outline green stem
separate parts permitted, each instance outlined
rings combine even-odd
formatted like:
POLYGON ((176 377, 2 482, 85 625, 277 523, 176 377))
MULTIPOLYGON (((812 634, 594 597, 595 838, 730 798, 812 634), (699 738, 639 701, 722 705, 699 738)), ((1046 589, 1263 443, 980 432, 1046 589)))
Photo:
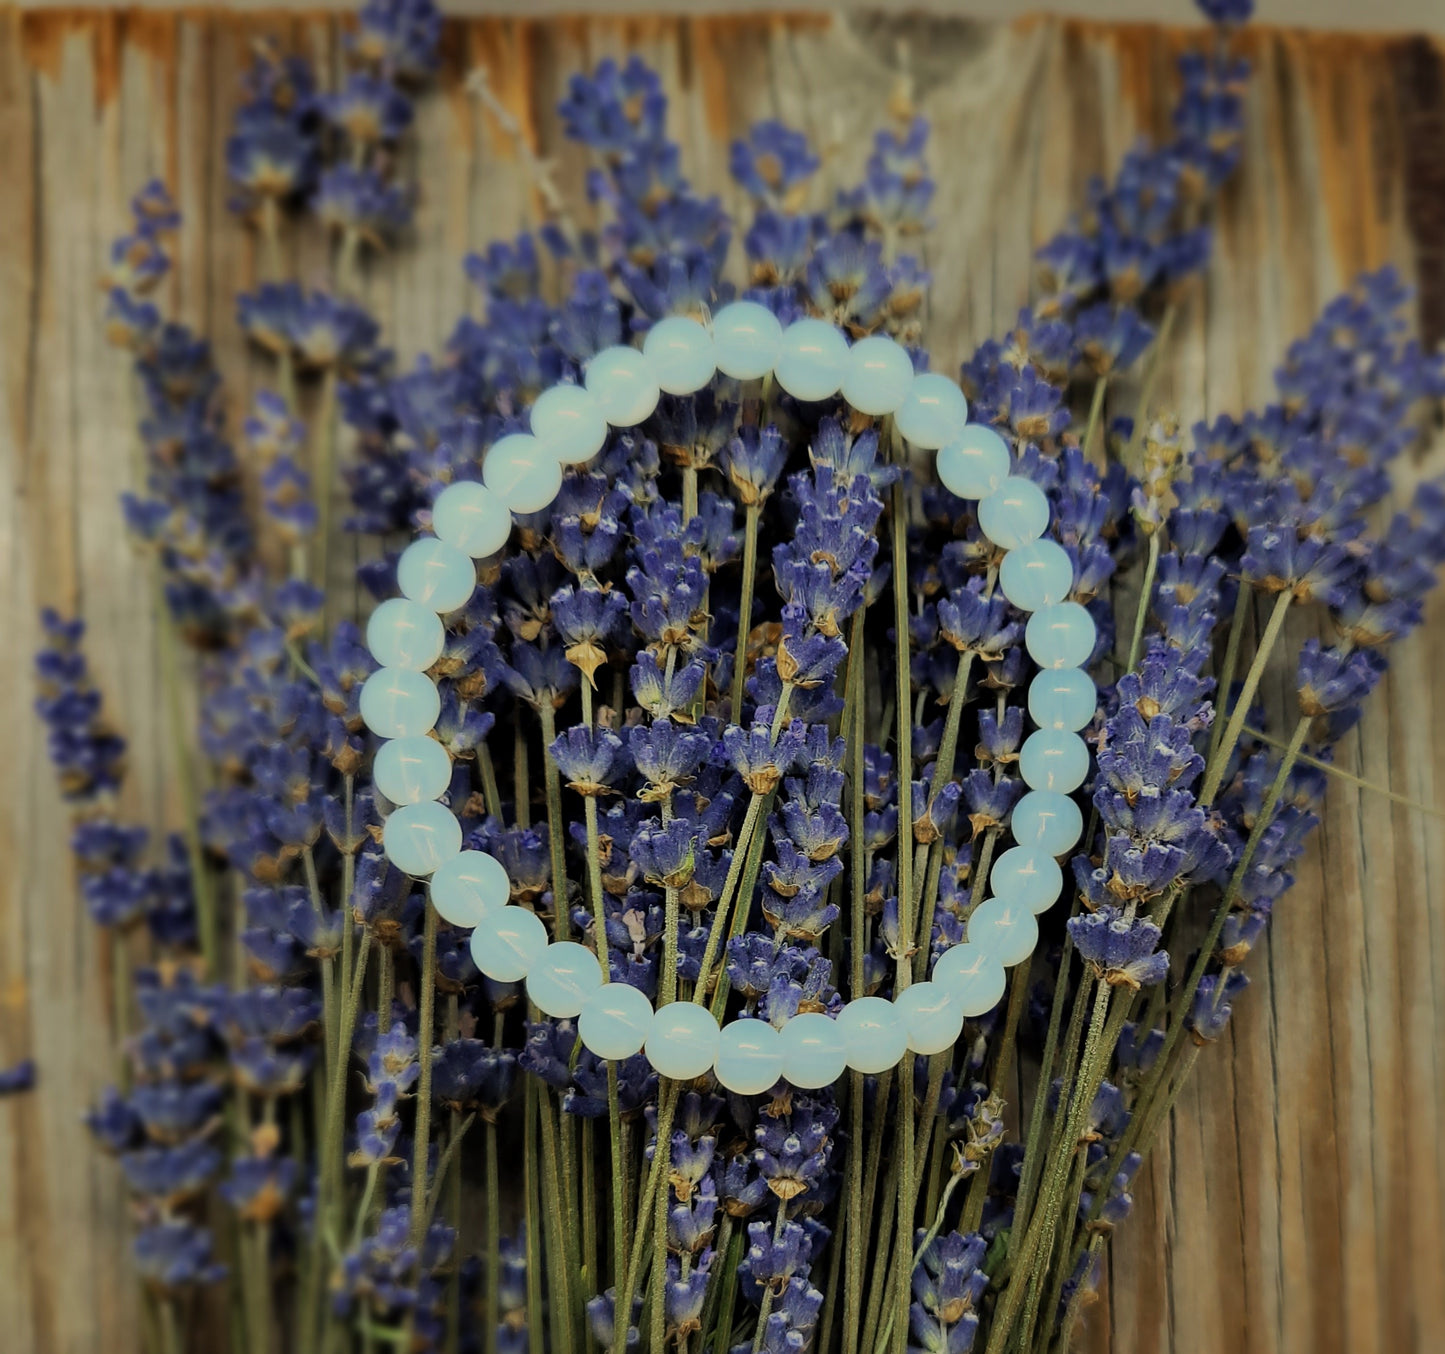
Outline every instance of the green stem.
POLYGON ((1093 447, 1099 427, 1101 423, 1108 380, 1107 376, 1101 376, 1095 380, 1086 429, 1081 449, 1086 458, 1092 458, 1093 447))
MULTIPOLYGON (((756 1327, 752 1344, 752 1354, 759 1354, 766 1331, 767 1321, 771 1311, 773 1296, 773 1285, 764 1285, 756 1327)), ((775 1222, 773 1238, 775 1245, 780 1242, 786 1222, 788 1205, 788 1200, 782 1199, 779 1204, 775 1222)), ((660 1343, 655 1347, 660 1352, 662 1348, 660 1343)))
POLYGON ((752 601, 755 590, 760 504, 748 504, 745 511, 744 550, 738 628, 731 685, 731 722, 738 725, 741 717, 748 638, 751 626, 752 601))
POLYGON ((568 916, 568 896, 560 773, 549 749, 556 738, 555 708, 545 699, 539 709, 543 742, 544 778, 553 891, 553 919, 554 939, 559 942, 567 939, 570 932, 568 916))
POLYGON ((418 1058, 419 1068, 414 1126, 410 1244, 420 1250, 426 1229, 426 1205, 430 1135, 433 1033, 437 935, 437 913, 428 900, 424 910, 423 943, 420 965, 418 1009, 418 1058))
POLYGON ((542 1083, 530 1076, 525 1078, 526 1089, 523 1165, 524 1198, 527 1262, 528 1345, 530 1354, 547 1354, 542 1291, 542 1262, 540 1188, 537 1167, 540 1157, 538 1145, 539 1097, 542 1083))
POLYGON ((338 1032, 339 1055, 330 1069, 330 1080, 326 1100, 325 1138, 320 1152, 324 1178, 328 1179, 332 1202, 339 1208, 341 1183, 343 1178, 344 1124, 346 1097, 346 1074, 349 1063, 349 1055, 359 1010, 370 949, 370 932, 363 931, 355 972, 349 983, 347 1000, 341 1011, 338 1032))
POLYGON ((1157 570, 1160 552, 1160 532, 1156 529, 1149 534, 1146 565, 1125 665, 1125 672, 1134 671, 1142 644, 1143 634, 1157 570))

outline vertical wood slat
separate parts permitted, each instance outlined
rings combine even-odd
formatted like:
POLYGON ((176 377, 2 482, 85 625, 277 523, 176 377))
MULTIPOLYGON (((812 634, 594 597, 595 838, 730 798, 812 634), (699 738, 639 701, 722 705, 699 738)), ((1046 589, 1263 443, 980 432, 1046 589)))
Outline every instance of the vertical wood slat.
MULTIPOLYGON (((30 706, 37 605, 82 606, 92 626, 89 653, 116 722, 133 741, 126 811, 177 820, 160 716, 147 582, 123 538, 114 499, 127 482, 129 399, 123 363, 101 343, 95 280, 131 192, 151 173, 168 178, 188 215, 169 297, 185 320, 209 328, 230 386, 232 432, 264 376, 234 330, 233 289, 256 280, 255 244, 227 217, 223 151, 239 71, 254 37, 272 33, 335 72, 341 33, 334 17, 210 14, 0 14, 0 334, 0 552, 9 585, 0 599, 0 694, 17 770, 0 787, 0 1002, 0 1064, 36 1055, 41 1088, 0 1103, 0 1314, 7 1351, 133 1351, 137 1332, 121 1187, 78 1123, 109 1069, 106 949, 74 899, 67 830, 30 706)), ((1137 1191, 1136 1214, 1119 1231, 1086 1341, 1090 1349, 1278 1352, 1444 1348, 1445 1072, 1445 842, 1430 820, 1337 784, 1222 1047, 1208 1051, 1137 1191)), ((981 338, 1005 331, 1029 296, 1032 248, 1064 221, 1090 174, 1113 165, 1139 132, 1161 130, 1180 33, 1039 21, 1003 26, 918 18, 745 18, 449 22, 440 90, 423 103, 409 160, 422 188, 414 240, 391 266, 369 274, 364 292, 404 359, 436 346, 466 305, 458 256, 526 223, 532 197, 516 147, 461 88, 475 65, 570 190, 585 158, 562 141, 554 105, 573 69, 637 49, 663 72, 691 177, 738 212, 744 205, 726 179, 726 138, 765 113, 801 123, 829 153, 824 182, 856 173, 900 79, 936 126, 937 230, 926 245, 935 280, 928 330, 936 367, 951 370, 981 338)), ((1186 422, 1261 403, 1282 347, 1353 270, 1393 258, 1431 283, 1444 249, 1405 174, 1422 164, 1418 129, 1441 124, 1429 105, 1435 47, 1262 32, 1249 37, 1255 64, 1243 169, 1222 202, 1210 278, 1182 319, 1161 390, 1186 422)), ((1437 602, 1339 757, 1346 767, 1425 803, 1445 797, 1445 608, 1437 602)), ((324 279, 331 252, 310 242, 291 253, 305 281, 324 279)), ((1440 468, 1438 447, 1402 479, 1440 468)), ((342 584, 353 558, 338 550, 332 573, 342 584)), ((1267 687, 1277 705, 1288 696, 1283 673, 1267 687)), ((1123 385, 1116 406, 1129 412, 1135 386, 1123 385)))

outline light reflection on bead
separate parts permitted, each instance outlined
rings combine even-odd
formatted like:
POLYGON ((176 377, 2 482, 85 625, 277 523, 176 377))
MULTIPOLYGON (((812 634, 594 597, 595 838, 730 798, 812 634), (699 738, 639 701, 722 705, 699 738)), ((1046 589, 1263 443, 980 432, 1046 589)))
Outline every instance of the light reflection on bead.
POLYGON ((543 442, 531 434, 514 433, 502 437, 488 449, 483 460, 483 481, 486 487, 498 496, 514 513, 525 514, 541 511, 555 499, 561 485, 562 473, 560 460, 543 442))
POLYGON ((1072 798, 1058 792, 1046 790, 1031 790, 1020 798, 1014 807, 1010 819, 1010 829, 1016 841, 1021 845, 1038 847, 1057 857, 1071 850, 1082 836, 1083 822, 1081 810, 1072 798))
POLYGON ((719 1028, 708 1007, 689 1001, 675 1001, 660 1008, 654 1015, 645 1043, 646 1054, 652 1065, 661 1075, 681 1080, 689 1080, 700 1076, 714 1065, 719 1045, 719 1028))
POLYGON ((584 464, 600 451, 607 438, 607 422, 597 401, 582 385, 560 384, 543 392, 534 403, 529 416, 532 432, 551 454, 563 464, 584 464))
POLYGON ((404 550, 397 565, 398 586, 404 596, 441 614, 447 614, 463 606, 470 600, 476 585, 476 570, 472 559, 456 547, 434 537, 424 537, 415 541, 404 550))
POLYGON ((926 981, 913 984, 894 998, 894 1006, 902 1016, 908 1031, 908 1046, 915 1054, 932 1055, 951 1047, 959 1037, 964 1016, 961 1004, 943 984, 926 981))
POLYGON ((583 1003, 578 1021, 578 1032, 584 1046, 600 1058, 614 1061, 630 1058, 641 1050, 652 1024, 653 1008, 645 993, 627 983, 614 981, 602 985, 590 994, 583 1003))
POLYGON ((398 807, 388 816, 383 827, 383 849, 389 860, 405 873, 417 877, 426 876, 460 852, 462 839, 460 822, 450 808, 434 800, 398 807))
POLYGON ((735 379, 758 379, 772 372, 777 361, 782 334, 781 324, 773 313, 758 302, 738 301, 727 305, 714 315, 712 323, 715 358, 719 371, 735 379))
POLYGON ((488 913, 481 918, 472 933, 469 947, 473 961, 481 973, 497 982, 516 982, 525 979, 532 964, 549 945, 546 927, 535 914, 520 906, 508 906, 488 913))
POLYGON ((1062 871, 1057 861, 1042 848, 1027 846, 1016 846, 1006 851, 995 860, 989 875, 988 883, 994 894, 1008 900, 1020 902, 1036 914, 1046 911, 1060 896, 1063 886, 1062 871))
POLYGON ((1035 948, 1038 940, 1038 924, 1034 913, 1023 904, 993 897, 980 904, 969 917, 966 934, 968 942, 992 954, 1007 968, 1025 961, 1035 948))
POLYGON ((684 316, 670 316, 659 321, 647 332, 642 351, 662 391, 674 395, 691 394, 709 384, 716 371, 713 337, 697 320, 684 316))
POLYGON ((477 481, 462 481, 450 485, 437 497, 432 510, 433 529, 438 537, 474 559, 486 558, 505 546, 512 527, 511 511, 500 497, 477 481))
POLYGON ((835 1023, 844 1035, 848 1068, 866 1075, 874 1075, 897 1065, 907 1048, 908 1032, 902 1017, 892 1003, 881 998, 864 996, 848 1002, 838 1014, 835 1023))
POLYGON ((770 1090, 784 1073, 785 1048, 779 1032, 765 1021, 755 1018, 737 1018, 722 1028, 714 1071, 718 1080, 725 1088, 741 1095, 758 1095, 770 1090))
POLYGON ((1038 539, 1010 550, 1004 557, 999 570, 999 585, 1007 599, 1022 610, 1031 612, 1064 600, 1073 586, 1074 576, 1073 564, 1066 550, 1056 542, 1048 539, 1038 539))
POLYGON ((938 452, 937 469, 941 481, 954 495, 967 500, 985 500, 1008 478, 1012 459, 1007 444, 997 432, 983 424, 969 424, 955 437, 949 439, 938 452))
POLYGON ((424 671, 437 661, 445 642, 445 630, 436 612, 421 604, 405 598, 393 598, 382 602, 369 617, 366 632, 367 648, 381 666, 424 671))
POLYGON ((440 866, 432 876, 429 886, 430 900, 440 916, 451 925, 467 928, 475 927, 486 914, 503 909, 509 902, 511 886, 505 867, 491 855, 476 851, 463 851, 440 866))
POLYGON ((602 985, 602 976, 597 958, 591 950, 576 942, 564 941, 550 944, 530 967, 526 979, 528 997, 544 1014, 556 1018, 573 1018, 580 1013, 588 996, 602 985))
POLYGON ((1022 779, 1032 789, 1053 790, 1068 794, 1083 784, 1089 769, 1089 754, 1087 746, 1077 734, 1065 731, 1039 729, 1026 739, 1021 749, 1019 766, 1022 779))
POLYGON ((1066 601, 1043 608, 1030 616, 1025 629, 1025 644, 1030 655, 1041 668, 1049 669, 1082 667, 1091 657, 1096 640, 1095 623, 1086 608, 1078 602, 1066 601))
POLYGON ((939 373, 924 372, 914 376, 906 397, 895 413, 895 422, 899 432, 912 444, 922 449, 937 450, 956 437, 966 424, 968 409, 967 401, 962 391, 954 381, 939 373))
POLYGON ((650 366, 641 352, 631 347, 618 345, 604 349, 588 361, 585 374, 586 389, 594 397, 608 422, 617 427, 633 427, 645 421, 655 410, 660 396, 660 388, 650 366))
POLYGON ((991 494, 979 503, 978 514, 980 528, 991 541, 1005 550, 1012 551, 1038 538, 1048 526, 1049 508, 1046 496, 1036 483, 1022 476, 1011 475, 991 494))
POLYGON ((786 392, 801 400, 815 402, 835 396, 841 387, 848 358, 848 341, 837 327, 822 320, 808 318, 796 321, 782 332, 775 372, 777 383, 786 392))
POLYGON ((934 965, 932 980, 950 993, 959 1003, 964 1017, 971 1017, 985 1014, 996 1007, 1004 994, 1006 978, 1003 964, 992 953, 966 941, 945 951, 934 965))
POLYGON ((1028 708, 1030 717, 1039 728, 1050 728, 1076 732, 1089 724, 1095 715, 1098 697, 1097 688, 1086 672, 1079 668, 1042 669, 1033 679, 1028 690, 1028 708))
POLYGON ((434 739, 426 736, 392 738, 378 749, 373 764, 373 784, 386 799, 398 806, 436 799, 447 791, 452 775, 452 760, 446 749, 434 739))
POLYGON ((783 1076, 793 1086, 800 1089, 816 1089, 832 1084, 845 1069, 847 1052, 844 1034, 828 1016, 813 1011, 793 1016, 779 1032, 784 1052, 783 1076))
POLYGON ((893 339, 879 334, 860 339, 849 351, 841 390, 844 399, 859 412, 876 416, 893 413, 904 403, 914 380, 914 370, 907 351, 893 339))
POLYGON ((440 697, 435 683, 424 674, 407 669, 382 668, 368 677, 362 687, 359 704, 362 719, 372 732, 383 738, 399 738, 429 733, 440 714, 440 697))

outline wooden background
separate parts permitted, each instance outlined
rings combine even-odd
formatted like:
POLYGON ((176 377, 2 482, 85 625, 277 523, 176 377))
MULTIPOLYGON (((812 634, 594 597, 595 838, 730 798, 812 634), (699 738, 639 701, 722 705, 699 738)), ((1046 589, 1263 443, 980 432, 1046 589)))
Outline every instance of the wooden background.
MULTIPOLYGON (((255 276, 252 244, 227 215, 222 149, 249 38, 271 31, 332 66, 339 32, 325 16, 0 12, 0 719, 7 750, 0 789, 0 1066, 34 1055, 42 1078, 37 1092, 0 1101, 0 1347, 8 1354, 128 1354, 137 1346, 122 1188, 79 1124, 112 1060, 104 944, 78 907, 66 849, 67 824, 29 705, 38 604, 81 610, 91 624, 90 658, 133 753, 126 809, 171 820, 146 582, 121 533, 116 503, 128 466, 126 370, 99 334, 96 280, 133 188, 154 173, 173 184, 187 218, 170 299, 184 319, 213 335, 239 411, 256 381, 233 322, 233 292, 255 276)), ((1445 837, 1442 822, 1339 783, 1225 1043, 1206 1054, 1116 1244, 1103 1298, 1090 1315, 1090 1349, 1187 1354, 1445 1350, 1445 837)), ((1042 21, 993 26, 939 18, 729 19, 466 20, 448 26, 442 87, 422 105, 415 161, 424 193, 414 242, 368 288, 392 341, 405 356, 436 345, 463 305, 460 254, 524 223, 529 203, 519 156, 461 86, 477 64, 567 184, 580 162, 560 141, 553 109, 566 75, 607 53, 640 52, 664 72, 692 177, 725 192, 726 136, 769 112, 803 124, 844 169, 856 165, 902 71, 939 133, 931 343, 941 368, 1008 324, 1029 291, 1031 249, 1063 222, 1091 173, 1112 166, 1138 133, 1161 126, 1181 33, 1042 21)), ((1392 259, 1421 286, 1421 325, 1436 340, 1445 328, 1445 54, 1430 42, 1256 31, 1247 40, 1255 64, 1244 169, 1224 200, 1208 285, 1181 325, 1167 383, 1187 420, 1262 402, 1282 347, 1354 270, 1392 259)), ((1438 602, 1340 755, 1343 766, 1414 800, 1445 805, 1445 609, 1438 602)), ((1400 472, 1403 485, 1445 466, 1439 443, 1400 472)), ((308 277, 326 269, 314 247, 297 259, 308 277)))

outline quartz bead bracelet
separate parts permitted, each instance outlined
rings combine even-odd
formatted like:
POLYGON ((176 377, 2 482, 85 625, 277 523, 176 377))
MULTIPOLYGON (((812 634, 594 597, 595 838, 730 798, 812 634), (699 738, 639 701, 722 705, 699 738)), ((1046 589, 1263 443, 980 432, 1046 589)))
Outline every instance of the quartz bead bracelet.
POLYGON ((1082 811, 1070 796, 1089 775, 1090 756, 1080 732, 1094 720, 1098 691, 1084 670, 1098 639, 1089 610, 1070 598, 1075 582, 1073 556, 1046 535, 1051 513, 1046 495, 1030 478, 1014 474, 1010 447, 996 429, 968 421, 968 401, 953 380, 915 367, 908 350, 884 335, 852 343, 836 325, 808 317, 784 327, 766 306, 741 300, 723 307, 708 323, 682 315, 657 321, 639 349, 620 345, 601 350, 586 364, 581 384, 559 384, 541 393, 529 413, 530 431, 507 433, 487 449, 480 479, 446 486, 431 507, 432 535, 411 543, 397 563, 400 597, 378 605, 367 626, 367 644, 381 667, 361 687, 361 718, 383 742, 375 756, 374 785, 392 808, 383 825, 383 850, 405 874, 430 878, 430 902, 449 925, 472 929, 470 949, 479 971, 498 982, 525 982, 529 1001, 546 1016, 577 1019, 581 1042, 599 1058, 624 1059, 643 1052, 660 1075, 686 1080, 712 1072, 723 1086, 740 1094, 763 1094, 782 1079, 803 1090, 829 1085, 847 1068, 872 1076, 896 1065, 907 1052, 932 1056, 957 1042, 965 1019, 992 1011, 1004 995, 1007 969, 1026 960, 1038 943, 1038 918, 1063 892, 1060 858, 1075 847, 1083 831, 1082 811), (1019 770, 1028 789, 1013 809, 1010 826, 1016 845, 999 855, 988 881, 993 892, 969 915, 964 941, 937 956, 930 978, 899 990, 892 1001, 867 995, 846 1003, 834 1018, 814 1011, 798 1014, 778 1027, 753 1017, 737 1017, 722 1028, 700 999, 654 1006, 644 993, 604 972, 595 951, 570 939, 553 940, 531 909, 511 903, 511 882, 502 864, 484 852, 463 849, 460 821, 443 800, 452 788, 452 757, 430 733, 440 714, 440 696, 430 675, 446 644, 442 617, 467 606, 476 587, 476 563, 504 548, 515 517, 540 512, 557 497, 565 466, 585 464, 603 450, 609 427, 635 427, 653 414, 662 393, 685 395, 707 387, 718 372, 737 381, 770 379, 800 402, 843 399, 862 415, 893 417, 897 432, 918 450, 935 452, 939 479, 954 495, 977 502, 979 527, 1000 553, 996 583, 1011 604, 1029 614, 1024 645, 1039 669, 1028 690, 1027 709, 1036 729, 1023 743, 1019 770))

